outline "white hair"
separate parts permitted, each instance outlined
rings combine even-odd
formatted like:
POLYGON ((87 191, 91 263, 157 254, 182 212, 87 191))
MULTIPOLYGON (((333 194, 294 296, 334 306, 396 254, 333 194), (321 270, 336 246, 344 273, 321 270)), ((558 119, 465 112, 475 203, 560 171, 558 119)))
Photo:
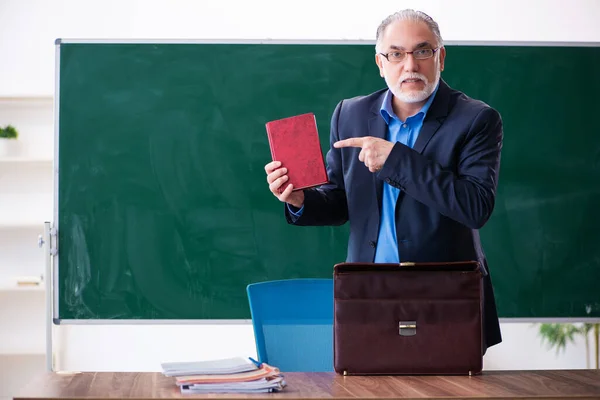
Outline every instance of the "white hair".
POLYGON ((383 20, 377 29, 376 36, 376 50, 379 51, 378 49, 380 45, 381 40, 386 29, 392 22, 401 21, 424 22, 435 36, 437 42, 436 47, 440 47, 443 46, 443 42, 438 25, 430 16, 423 12, 410 9, 405 9, 392 14, 383 20))

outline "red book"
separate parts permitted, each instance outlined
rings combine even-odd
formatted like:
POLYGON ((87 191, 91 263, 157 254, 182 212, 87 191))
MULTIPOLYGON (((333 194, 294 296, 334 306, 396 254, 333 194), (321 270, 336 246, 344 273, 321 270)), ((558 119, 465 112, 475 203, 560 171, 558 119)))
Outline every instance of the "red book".
POLYGON ((283 167, 287 167, 289 180, 282 185, 282 191, 290 182, 294 187, 294 191, 302 189, 321 185, 327 183, 328 179, 319 139, 315 117, 313 113, 309 113, 272 121, 266 123, 266 129, 273 161, 280 161, 283 167))

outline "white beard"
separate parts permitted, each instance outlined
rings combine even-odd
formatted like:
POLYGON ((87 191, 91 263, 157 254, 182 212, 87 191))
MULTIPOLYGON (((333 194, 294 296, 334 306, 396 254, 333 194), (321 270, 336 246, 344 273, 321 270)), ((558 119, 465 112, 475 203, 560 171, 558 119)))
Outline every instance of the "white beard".
POLYGON ((418 73, 407 73, 400 77, 397 82, 389 82, 387 76, 384 78, 390 90, 396 98, 402 102, 407 103, 416 103, 425 101, 433 92, 438 84, 441 74, 439 67, 436 67, 436 75, 433 82, 428 82, 427 78, 423 75, 418 73), (407 79, 420 79, 425 83, 425 87, 419 91, 414 91, 402 92, 402 81, 407 79))

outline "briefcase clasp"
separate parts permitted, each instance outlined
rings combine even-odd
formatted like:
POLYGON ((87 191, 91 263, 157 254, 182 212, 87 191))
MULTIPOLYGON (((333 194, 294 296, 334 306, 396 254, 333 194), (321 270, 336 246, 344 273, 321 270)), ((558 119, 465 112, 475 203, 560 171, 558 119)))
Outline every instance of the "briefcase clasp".
POLYGON ((417 325, 416 321, 399 321, 399 335, 402 336, 412 336, 416 335, 416 331, 417 325))
POLYGON ((403 262, 399 263, 399 266, 402 267, 410 266, 414 266, 417 264, 414 262, 403 262))

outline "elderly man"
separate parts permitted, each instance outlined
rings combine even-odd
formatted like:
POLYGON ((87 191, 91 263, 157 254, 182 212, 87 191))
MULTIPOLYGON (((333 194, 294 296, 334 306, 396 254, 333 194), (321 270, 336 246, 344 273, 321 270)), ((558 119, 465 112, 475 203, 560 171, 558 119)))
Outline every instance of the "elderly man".
POLYGON ((491 279, 478 231, 490 217, 494 207, 503 135, 501 116, 486 104, 449 87, 440 77, 443 70, 446 53, 438 25, 431 17, 419 11, 403 10, 386 18, 377 29, 375 62, 388 87, 366 96, 343 100, 337 105, 331 120, 330 148, 327 154, 327 170, 330 183, 314 189, 294 191, 291 184, 287 184, 287 169, 276 160, 265 165, 270 191, 281 201, 286 203, 285 212, 288 222, 297 225, 338 225, 350 222, 347 262, 387 263, 479 260, 484 271, 484 349, 500 342, 501 338, 491 279))

